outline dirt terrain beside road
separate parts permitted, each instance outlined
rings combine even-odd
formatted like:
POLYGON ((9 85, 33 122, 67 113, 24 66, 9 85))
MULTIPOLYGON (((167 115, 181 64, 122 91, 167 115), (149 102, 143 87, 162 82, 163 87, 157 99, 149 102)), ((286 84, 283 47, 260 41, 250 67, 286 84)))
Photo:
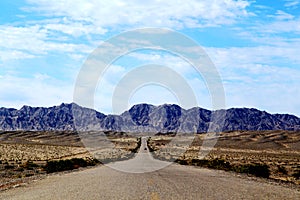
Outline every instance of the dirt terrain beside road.
MULTIPOLYGON (((81 141, 81 139, 76 132, 68 131, 10 131, 6 132, 0 132, 0 190, 3 190, 39 177, 46 175, 45 165, 50 161, 54 161, 78 159, 82 159, 88 163, 83 165, 96 164, 100 161, 94 159, 94 153, 99 160, 108 162, 115 159, 127 159, 137 147, 138 139, 133 137, 129 137, 125 135, 120 136, 111 134, 108 139, 112 146, 108 148, 104 146, 93 151, 88 151, 88 150, 81 141)), ((95 133, 84 133, 90 135, 90 137, 95 133)), ((70 168, 78 168, 78 166, 67 167, 70 168)), ((100 147, 101 141, 97 141, 100 147)))
POLYGON ((110 167, 102 165, 96 168, 86 170, 62 175, 55 175, 45 179, 36 182, 28 186, 17 188, 0 193, 0 199, 21 200, 28 200, 73 199, 147 199, 151 200, 164 199, 228 199, 289 199, 293 200, 299 198, 300 194, 299 189, 295 188, 290 188, 286 186, 263 180, 255 179, 251 179, 246 176, 237 176, 237 174, 190 166, 183 166, 174 163, 160 170, 150 171, 153 166, 162 164, 164 162, 153 159, 152 155, 145 146, 146 146, 143 139, 141 147, 137 156, 130 160, 112 163, 110 167), (126 173, 110 168, 118 166, 130 170, 132 166, 136 166, 138 171, 147 173, 126 173))
MULTIPOLYGON (((216 161, 228 162, 231 166, 241 166, 253 164, 258 165, 264 165, 268 167, 270 171, 270 178, 286 182, 290 182, 300 185, 300 132, 288 131, 235 131, 233 132, 221 133, 212 151, 203 159, 211 161, 215 160, 216 161)), ((201 147, 206 136, 204 133, 199 135, 176 137, 176 142, 170 142, 175 138, 170 136, 155 136, 150 138, 149 142, 150 148, 154 149, 153 156, 159 159, 172 160, 180 159, 183 163, 192 165, 197 163, 201 156, 201 147), (183 148, 185 153, 182 155, 183 148)))

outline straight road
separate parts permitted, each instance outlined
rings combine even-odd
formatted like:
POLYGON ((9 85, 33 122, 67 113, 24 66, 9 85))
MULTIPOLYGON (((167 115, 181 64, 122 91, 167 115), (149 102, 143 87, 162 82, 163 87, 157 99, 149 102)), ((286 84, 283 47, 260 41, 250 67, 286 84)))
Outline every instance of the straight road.
POLYGON ((120 162, 117 162, 106 165, 113 169, 124 172, 131 173, 139 173, 152 172, 166 167, 173 163, 167 162, 154 159, 153 158, 147 146, 147 139, 148 138, 144 137, 141 140, 141 146, 139 151, 137 155, 132 159, 120 162))
POLYGON ((73 172, 66 174, 60 174, 52 175, 45 179, 33 183, 26 186, 5 191, 0 193, 0 199, 19 200, 40 200, 61 199, 65 200, 72 199, 146 199, 152 200, 163 199, 265 199, 300 199, 300 194, 299 190, 294 189, 272 183, 268 183, 264 181, 257 181, 239 177, 230 173, 219 171, 175 164, 170 165, 167 163, 155 160, 151 156, 146 145, 146 138, 143 138, 140 151, 136 157, 130 161, 126 161, 114 163, 108 166, 102 166, 77 172, 73 172), (156 169, 165 165, 161 170, 152 171, 156 169))

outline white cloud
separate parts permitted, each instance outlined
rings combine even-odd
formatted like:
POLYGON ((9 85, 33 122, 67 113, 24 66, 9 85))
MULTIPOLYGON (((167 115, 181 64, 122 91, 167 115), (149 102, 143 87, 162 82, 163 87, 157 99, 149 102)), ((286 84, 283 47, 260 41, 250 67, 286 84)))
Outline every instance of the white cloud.
POLYGON ((167 103, 172 104, 176 104, 180 105, 180 100, 177 95, 177 94, 172 93, 174 92, 163 86, 158 84, 147 84, 137 89, 139 90, 134 91, 128 103, 129 103, 128 108, 136 104, 143 103, 150 103, 154 105, 161 105, 167 103))
POLYGON ((3 25, 1 26, 0 27, 0 47, 8 49, 19 50, 27 51, 33 53, 38 53, 40 54, 44 52, 44 41, 47 37, 47 31, 43 29, 40 29, 40 27, 36 25, 37 26, 25 27, 19 27, 7 26, 3 25))
POLYGON ((50 76, 46 74, 36 73, 34 75, 34 79, 42 81, 52 78, 50 76))
POLYGON ((259 64, 257 63, 269 65, 275 62, 279 64, 284 61, 287 65, 288 68, 292 64, 300 64, 300 59, 298 55, 300 45, 295 44, 295 46, 293 45, 280 47, 278 46, 268 46, 246 47, 240 47, 218 48, 205 48, 211 58, 214 59, 215 64, 225 67, 231 68, 235 66, 239 66, 250 63, 259 64))
POLYGON ((60 104, 63 102, 72 102, 72 90, 73 92, 72 84, 55 79, 51 77, 46 74, 40 74, 36 73, 33 77, 23 78, 9 75, 5 75, 1 77, 0 82, 1 87, 0 90, 0 105, 6 107, 10 107, 19 108, 24 105, 37 106, 51 106, 60 104))
POLYGON ((300 2, 298 1, 300 0, 284 0, 287 2, 283 5, 286 7, 291 8, 292 7, 293 8, 297 8, 300 2))
POLYGON ((70 35, 78 38, 78 37, 82 36, 91 37, 90 34, 99 34, 101 35, 106 33, 108 31, 100 27, 98 27, 94 25, 88 25, 78 22, 72 22, 68 20, 66 21, 68 22, 65 21, 61 23, 50 23, 45 25, 44 27, 46 30, 53 31, 58 31, 62 33, 70 35))
MULTIPOLYGON (((282 112, 298 114, 296 109, 300 104, 294 100, 300 98, 298 86, 300 85, 300 69, 291 67, 292 63, 296 66, 300 64, 297 45, 294 43, 282 47, 276 46, 239 47, 223 48, 204 48, 207 52, 219 71, 225 88, 227 107, 255 107, 261 109, 266 109, 273 112, 282 112), (287 105, 282 102, 287 102, 287 105)), ((128 55, 145 63, 153 63, 168 66, 182 75, 192 87, 202 107, 211 108, 210 96, 202 79, 196 76, 197 74, 190 65, 179 57, 166 54, 145 53, 135 52, 128 55)), ((150 94, 157 98, 162 94, 150 94)), ((136 102, 143 98, 136 98, 135 101, 136 102)), ((145 92, 145 96, 150 95, 145 92)))
POLYGON ((271 23, 262 25, 258 27, 257 28, 257 29, 261 28, 260 30, 261 32, 274 33, 289 33, 300 34, 300 18, 298 17, 299 18, 294 18, 287 20, 283 21, 281 20, 275 21, 271 23))
POLYGON ((34 58, 34 57, 48 54, 49 52, 72 53, 90 53, 92 50, 92 48, 85 44, 76 44, 69 42, 54 41, 51 37, 49 30, 40 25, 29 26, 21 27, 16 27, 12 26, 2 25, 0 28, 0 51, 1 61, 5 60, 30 58, 34 58))
POLYGON ((182 58, 178 56, 170 54, 166 52, 160 52, 154 53, 156 52, 148 53, 134 52, 127 55, 138 60, 143 64, 140 65, 147 64, 155 64, 165 66, 170 68, 183 76, 186 76, 197 73, 193 67, 192 65, 182 58))
POLYGON ((275 19, 280 20, 290 20, 294 18, 294 16, 281 10, 277 10, 275 16, 274 15, 275 19))
POLYGON ((186 27, 193 28, 191 27, 211 26, 234 23, 237 18, 249 15, 246 9, 249 5, 249 2, 242 0, 237 1, 233 0, 195 1, 197 0, 186 1, 182 0, 174 2, 175 1, 162 1, 158 0, 154 1, 141 1, 135 0, 131 1, 107 0, 100 1, 94 0, 90 1, 78 0, 60 0, 56 1, 38 0, 27 0, 34 7, 26 7, 25 10, 32 11, 38 11, 48 16, 66 16, 73 20, 90 22, 100 27, 115 27, 116 25, 129 26, 144 26, 167 27, 171 28, 186 27))
MULTIPOLYGON (((226 71, 247 70, 249 77, 255 77, 258 75, 273 75, 279 72, 280 76, 283 77, 290 75, 289 80, 294 77, 294 81, 300 78, 300 69, 294 69, 289 65, 293 64, 300 65, 300 60, 298 57, 297 49, 291 48, 283 48, 267 46, 262 46, 258 47, 255 47, 215 48, 206 48, 207 52, 214 63, 220 70, 226 73, 226 71), (281 63, 277 61, 277 60, 283 61, 281 63)), ((280 80, 278 76, 277 79, 272 81, 280 80)), ((242 74, 239 75, 243 78, 242 74)))
POLYGON ((0 50, 0 60, 1 60, 0 62, 5 62, 9 60, 19 59, 23 59, 34 58, 35 56, 31 54, 26 53, 22 51, 14 50, 0 50))
POLYGON ((98 36, 105 34, 109 31, 138 27, 165 27, 179 29, 186 27, 191 28, 207 26, 214 26, 233 23, 238 19, 245 17, 249 14, 246 9, 249 5, 248 1, 241 0, 237 1, 233 0, 220 0, 211 2, 205 1, 179 1, 175 2, 171 1, 144 1, 142 2, 137 0, 124 2, 117 0, 104 1, 64 0, 53 1, 39 0, 27 0, 28 5, 21 8, 28 12, 33 12, 41 16, 45 16, 40 20, 26 21, 21 27, 19 22, 13 25, 0 25, 0 50, 11 52, 15 52, 15 57, 2 53, 2 60, 31 58, 37 55, 45 55, 51 52, 67 53, 72 57, 76 59, 80 53, 86 54, 91 52, 95 45, 94 40, 99 40, 98 36))
MULTIPOLYGON (((109 35, 129 28, 154 27, 173 28, 179 30, 186 28, 197 28, 212 26, 231 25, 254 14, 247 12, 250 2, 243 0, 183 1, 162 1, 158 0, 152 1, 126 1, 112 0, 108 1, 60 0, 55 1, 43 0, 28 0, 29 6, 22 8, 27 11, 42 16, 42 20, 26 21, 21 27, 19 23, 11 25, 0 25, 0 60, 3 62, 14 59, 36 58, 38 56, 46 56, 52 53, 67 55, 77 62, 82 62, 95 46, 94 40, 101 40, 109 35)), ((249 44, 257 46, 247 47, 205 48, 220 72, 224 82, 228 106, 244 106, 294 113, 300 108, 299 98, 300 72, 297 67, 300 63, 299 51, 300 17, 287 13, 297 7, 300 1, 291 0, 286 2, 287 9, 278 10, 268 20, 262 19, 252 23, 247 27, 239 26, 241 31, 240 36, 249 40, 249 44), (285 36, 287 32, 291 37, 285 36)), ((5 71, 0 80, 0 105, 10 107, 18 107, 24 104, 38 106, 53 105, 72 100, 73 82, 61 82, 50 77, 46 74, 36 72, 32 78, 23 78, 9 75, 5 71)), ((178 57, 166 54, 136 53, 128 55, 142 63, 153 63, 168 66, 186 78, 197 94, 197 98, 203 101, 203 107, 210 106, 208 94, 205 90, 203 81, 194 77, 196 73, 190 64, 178 57)), ((127 71, 123 66, 112 65, 106 74, 95 95, 97 99, 101 99, 95 107, 110 114, 111 102, 110 96, 117 83, 127 71)), ((152 87, 136 95, 134 102, 142 101, 144 95, 150 95, 152 101, 173 99, 162 91, 156 93, 152 87)), ((269 8, 268 12, 273 12, 275 9, 269 8)), ((138 44, 144 41, 137 39, 138 44)), ((69 63, 59 67, 66 67, 69 63)))
MULTIPOLYGON (((146 80, 153 80, 151 83, 147 81, 148 85, 141 84, 139 90, 132 97, 132 99, 129 99, 129 107, 134 103, 148 102, 154 104, 172 103, 170 102, 176 103, 171 91, 167 92, 166 88, 162 87, 163 82, 158 81, 158 82, 153 81, 161 78, 161 80, 170 81, 172 86, 169 85, 169 87, 177 87, 180 82, 172 82, 175 77, 171 76, 168 80, 168 74, 164 73, 149 71, 151 72, 144 71, 142 72, 150 75, 141 74, 131 70, 133 70, 140 66, 144 66, 144 63, 133 68, 131 67, 127 68, 116 65, 111 65, 109 68, 101 78, 101 81, 99 81, 97 89, 95 93, 96 108, 106 113, 112 113, 112 102, 113 94, 117 86, 121 87, 125 87, 124 93, 126 93, 128 85, 119 85, 121 80, 129 76, 137 76, 140 78, 130 78, 133 82, 130 84, 136 84, 136 80, 139 83, 137 79, 146 80)), ((134 53, 134 57, 138 59, 142 58, 147 64, 151 63, 160 64, 164 66, 169 67, 173 70, 177 71, 177 74, 189 85, 194 89, 196 97, 203 103, 204 98, 199 91, 206 87, 202 80, 202 84, 199 84, 200 75, 193 73, 194 77, 198 77, 191 80, 185 76, 191 72, 193 72, 192 67, 179 58, 177 57, 173 58, 172 56, 160 55, 156 56, 158 57, 162 56, 162 58, 158 60, 154 58, 148 57, 151 60, 147 60, 144 56, 148 55, 141 53, 134 53), (149 63, 146 61, 150 61, 149 63)), ((127 99, 114 99, 118 101, 124 102, 127 99)), ((185 93, 186 89, 180 92, 185 93)), ((187 106, 187 101, 186 103, 182 106, 187 106)), ((201 106, 207 106, 207 104, 203 105, 201 106)), ((192 106, 189 104, 188 108, 192 106)), ((124 110, 122 108, 122 113, 124 110)), ((156 55, 152 55, 155 57, 156 55)))
POLYGON ((296 99, 300 99, 300 69, 291 67, 290 64, 294 62, 296 66, 300 64, 300 61, 297 57, 297 49, 290 49, 267 46, 260 46, 262 47, 234 48, 205 48, 219 70, 224 83, 226 97, 227 107, 254 107, 272 112, 291 113, 300 115, 298 111, 300 104, 296 99), (276 60, 283 61, 279 64, 276 60))
POLYGON ((300 116, 299 108, 300 104, 298 100, 300 97, 300 89, 296 86, 300 84, 298 83, 291 84, 284 83, 284 79, 282 83, 278 79, 278 83, 266 82, 259 82, 261 81, 246 83, 241 83, 243 82, 233 84, 227 83, 224 84, 226 96, 227 107, 250 107, 257 108, 262 110, 266 110, 272 113, 289 113, 294 114, 300 116))

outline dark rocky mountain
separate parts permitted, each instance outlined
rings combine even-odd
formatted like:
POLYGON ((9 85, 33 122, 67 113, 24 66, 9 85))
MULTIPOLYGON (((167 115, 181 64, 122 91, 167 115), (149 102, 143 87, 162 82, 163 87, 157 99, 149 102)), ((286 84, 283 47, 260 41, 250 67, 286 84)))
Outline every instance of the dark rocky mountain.
POLYGON ((300 130, 300 118, 293 115, 285 114, 272 114, 252 108, 233 108, 226 110, 222 110, 212 111, 197 107, 186 110, 177 105, 163 104, 165 105, 155 106, 147 104, 139 104, 134 106, 120 115, 105 115, 92 109, 82 107, 74 103, 69 104, 64 104, 47 108, 24 106, 20 110, 9 108, 0 108, 0 130, 97 130, 110 131, 166 133, 169 132, 200 133, 210 131, 256 130, 300 130))

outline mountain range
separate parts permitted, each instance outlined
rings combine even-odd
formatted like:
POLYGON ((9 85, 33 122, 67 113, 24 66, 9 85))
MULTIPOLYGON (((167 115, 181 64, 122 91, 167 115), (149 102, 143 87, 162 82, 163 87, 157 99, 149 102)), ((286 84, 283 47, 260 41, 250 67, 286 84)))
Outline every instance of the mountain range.
POLYGON ((106 115, 98 111, 80 106, 74 103, 66 104, 64 103, 58 106, 48 107, 49 108, 24 106, 20 109, 6 108, 0 108, 0 130, 6 131, 21 130, 34 130, 38 131, 45 130, 73 130, 84 131, 93 130, 110 131, 167 133, 172 132, 195 133, 201 133, 209 131, 218 131, 253 130, 253 131, 262 130, 300 130, 300 118, 293 115, 285 114, 271 114, 267 112, 252 108, 235 108, 212 111, 198 107, 191 108, 186 110, 175 104, 166 104, 158 106, 147 104, 139 104, 135 105, 120 115, 106 115))

